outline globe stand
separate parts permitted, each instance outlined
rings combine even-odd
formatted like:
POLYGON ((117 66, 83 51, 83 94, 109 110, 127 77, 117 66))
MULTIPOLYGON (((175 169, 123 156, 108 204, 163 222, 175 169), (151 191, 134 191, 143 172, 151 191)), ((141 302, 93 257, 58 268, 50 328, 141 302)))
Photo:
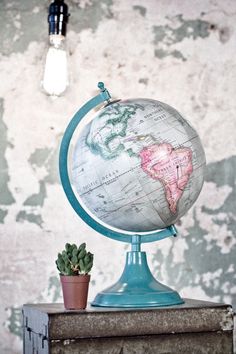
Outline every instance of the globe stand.
POLYGON ((97 295, 91 304, 92 306, 111 307, 131 307, 135 308, 144 307, 154 307, 175 305, 185 303, 183 301, 177 292, 157 281, 153 276, 149 268, 147 261, 146 252, 141 252, 141 242, 140 238, 143 236, 135 235, 132 238, 131 247, 132 247, 131 251, 126 253, 126 262, 124 270, 119 280, 115 284, 99 293, 97 295))
POLYGON ((101 81, 97 84, 101 92, 84 104, 74 116, 67 127, 62 139, 59 156, 59 168, 62 185, 66 195, 71 205, 75 211, 88 225, 101 234, 114 240, 131 243, 132 248, 130 252, 127 252, 125 268, 120 278, 117 283, 98 294, 92 304, 93 306, 116 307, 149 307, 166 306, 180 304, 184 302, 177 292, 158 282, 153 276, 148 266, 147 262, 146 253, 140 251, 141 243, 157 241, 177 234, 176 228, 172 225, 164 229, 145 234, 132 235, 129 233, 114 230, 95 220, 83 207, 80 203, 73 190, 70 180, 68 169, 68 153, 72 137, 77 127, 86 114, 97 106, 105 102, 110 103, 111 96, 101 81))

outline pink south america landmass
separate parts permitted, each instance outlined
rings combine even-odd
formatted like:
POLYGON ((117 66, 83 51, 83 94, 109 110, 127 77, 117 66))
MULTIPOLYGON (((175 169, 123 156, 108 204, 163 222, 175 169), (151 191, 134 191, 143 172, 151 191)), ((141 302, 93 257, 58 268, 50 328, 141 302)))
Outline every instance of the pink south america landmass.
POLYGON ((141 164, 142 170, 152 178, 160 181, 164 187, 167 201, 168 202, 170 211, 174 214, 177 212, 177 205, 189 180, 191 174, 193 170, 192 161, 192 152, 190 148, 184 147, 174 149, 172 145, 168 143, 163 143, 159 144, 153 144, 143 148, 140 152, 141 164))

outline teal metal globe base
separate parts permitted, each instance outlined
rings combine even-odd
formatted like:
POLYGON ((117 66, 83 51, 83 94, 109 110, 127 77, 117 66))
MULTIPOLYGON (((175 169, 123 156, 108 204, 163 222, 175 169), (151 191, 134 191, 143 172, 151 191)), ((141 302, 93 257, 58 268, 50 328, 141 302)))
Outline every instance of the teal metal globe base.
POLYGON ((141 252, 140 247, 141 243, 153 242, 161 240, 165 238, 177 235, 177 230, 173 224, 161 230, 157 230, 147 233, 133 234, 114 230, 95 220, 82 206, 74 193, 69 176, 68 165, 68 153, 72 137, 78 125, 87 113, 97 106, 105 102, 109 103, 111 96, 101 81, 98 85, 100 90, 99 94, 90 100, 83 106, 79 110, 74 116, 67 127, 62 139, 59 157, 59 168, 62 185, 66 195, 71 205, 75 211, 88 225, 101 234, 114 240, 130 243, 132 247, 132 251, 127 253, 126 264, 123 273, 117 283, 98 294, 92 304, 93 306, 114 307, 152 307, 176 305, 184 302, 177 292, 158 282, 153 276, 148 266, 145 252, 141 252))
POLYGON ((138 244, 132 243, 132 251, 128 252, 127 251, 125 268, 119 280, 115 284, 108 288, 97 294, 94 300, 91 304, 92 306, 109 307, 119 307, 134 308, 153 307, 175 305, 185 303, 183 301, 177 292, 157 281, 153 276, 149 268, 147 261, 146 252, 142 252, 136 249, 140 248, 140 243, 138 244))
POLYGON ((181 304, 184 302, 177 292, 157 281, 153 276, 147 264, 146 252, 127 252, 125 268, 120 278, 117 283, 97 294, 94 300, 91 304, 92 306, 111 307, 132 307, 134 308, 166 306, 181 304))

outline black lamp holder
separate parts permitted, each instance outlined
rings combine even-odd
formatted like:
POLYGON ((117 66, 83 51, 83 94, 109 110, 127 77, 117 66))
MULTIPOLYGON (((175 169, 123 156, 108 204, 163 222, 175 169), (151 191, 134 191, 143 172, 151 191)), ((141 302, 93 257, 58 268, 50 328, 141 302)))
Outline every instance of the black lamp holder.
POLYGON ((49 31, 49 35, 61 35, 66 36, 66 32, 68 20, 70 15, 68 12, 68 5, 63 1, 65 0, 54 0, 50 5, 48 9, 48 15, 49 31))

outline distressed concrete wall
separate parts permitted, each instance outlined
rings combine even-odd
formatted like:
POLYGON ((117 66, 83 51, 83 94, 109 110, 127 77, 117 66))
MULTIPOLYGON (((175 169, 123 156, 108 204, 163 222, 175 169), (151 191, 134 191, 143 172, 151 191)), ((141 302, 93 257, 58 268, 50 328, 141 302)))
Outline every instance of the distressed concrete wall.
POLYGON ((68 0, 71 14, 68 36, 72 82, 70 88, 64 97, 53 101, 41 93, 39 87, 47 34, 46 11, 48 1, 24 0, 1 1, 0 12, 1 27, 0 38, 0 217, 1 300, 0 315, 0 352, 13 354, 21 351, 20 326, 20 307, 25 302, 61 301, 59 283, 54 261, 58 251, 62 248, 65 242, 87 242, 88 246, 95 254, 95 262, 90 293, 90 299, 101 289, 115 281, 121 272, 127 246, 99 236, 82 222, 75 214, 69 205, 59 183, 57 163, 59 142, 66 125, 79 106, 94 94, 97 81, 104 80, 112 93, 118 97, 146 97, 158 99, 174 106, 188 118, 200 134, 205 148, 208 163, 206 181, 202 192, 196 204, 182 220, 179 226, 179 237, 143 247, 149 251, 150 266, 158 278, 181 292, 182 296, 236 303, 235 258, 236 231, 235 220, 236 200, 235 181, 236 159, 236 122, 235 115, 236 67, 235 63, 236 47, 236 2, 232 0, 164 1, 68 0))

